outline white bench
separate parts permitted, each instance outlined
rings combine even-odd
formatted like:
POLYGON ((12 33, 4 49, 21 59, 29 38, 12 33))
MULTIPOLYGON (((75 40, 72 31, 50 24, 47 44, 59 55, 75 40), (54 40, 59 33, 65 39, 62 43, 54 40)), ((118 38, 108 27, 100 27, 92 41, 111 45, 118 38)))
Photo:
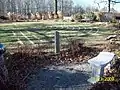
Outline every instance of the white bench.
POLYGON ((93 84, 99 81, 101 76, 102 77, 103 77, 105 68, 107 67, 105 66, 109 66, 110 69, 111 63, 115 58, 115 54, 110 52, 100 52, 99 55, 89 60, 88 61, 88 62, 90 65, 92 69, 92 74, 90 79, 88 79, 88 82, 93 83, 93 84))

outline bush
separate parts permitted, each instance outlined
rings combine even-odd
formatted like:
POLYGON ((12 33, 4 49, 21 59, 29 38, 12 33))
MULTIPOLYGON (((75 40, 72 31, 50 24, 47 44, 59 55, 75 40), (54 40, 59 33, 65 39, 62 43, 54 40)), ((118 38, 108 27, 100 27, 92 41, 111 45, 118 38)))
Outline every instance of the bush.
POLYGON ((74 20, 78 21, 79 23, 81 21, 82 17, 83 16, 79 13, 78 13, 74 15, 74 20))
POLYGON ((116 28, 116 29, 120 29, 120 23, 112 23, 112 26, 116 28))
POLYGON ((85 13, 85 17, 93 21, 96 21, 97 17, 93 12, 91 12, 86 14, 85 13))
POLYGON ((102 12, 98 12, 96 16, 97 16, 97 20, 100 21, 102 21, 103 15, 103 13, 102 12))
POLYGON ((109 22, 113 23, 117 23, 117 20, 115 18, 111 18, 113 19, 109 22))

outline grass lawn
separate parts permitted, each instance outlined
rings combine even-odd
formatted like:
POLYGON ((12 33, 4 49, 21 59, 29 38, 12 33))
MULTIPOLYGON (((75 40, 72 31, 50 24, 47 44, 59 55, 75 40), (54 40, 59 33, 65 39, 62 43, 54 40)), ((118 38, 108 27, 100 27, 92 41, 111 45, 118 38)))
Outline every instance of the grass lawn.
POLYGON ((69 40, 74 39, 81 39, 85 40, 87 44, 91 44, 100 43, 105 43, 104 40, 107 35, 112 34, 112 30, 108 30, 104 28, 97 26, 98 27, 91 25, 93 24, 87 23, 78 23, 56 22, 52 23, 54 22, 49 23, 43 22, 23 22, 19 23, 11 23, 1 24, 0 27, 0 42, 4 44, 7 48, 12 47, 16 47, 16 46, 18 42, 22 45, 34 45, 39 44, 45 41, 50 41, 54 39, 54 33, 57 29, 60 33, 61 46, 62 45, 67 44, 69 40))

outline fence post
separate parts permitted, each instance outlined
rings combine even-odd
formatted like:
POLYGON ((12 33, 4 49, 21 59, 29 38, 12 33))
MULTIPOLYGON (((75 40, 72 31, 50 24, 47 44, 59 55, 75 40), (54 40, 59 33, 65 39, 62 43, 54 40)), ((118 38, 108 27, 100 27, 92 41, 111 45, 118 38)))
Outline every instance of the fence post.
POLYGON ((59 53, 60 51, 60 36, 58 31, 56 31, 55 34, 55 54, 59 53))

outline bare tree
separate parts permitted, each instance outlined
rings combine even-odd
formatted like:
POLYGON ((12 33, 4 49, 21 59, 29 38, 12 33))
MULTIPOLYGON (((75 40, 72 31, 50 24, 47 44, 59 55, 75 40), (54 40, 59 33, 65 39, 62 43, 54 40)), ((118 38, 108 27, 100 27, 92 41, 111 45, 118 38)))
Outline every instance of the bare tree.
POLYGON ((101 0, 99 1, 95 0, 94 3, 96 3, 100 9, 100 3, 105 3, 105 5, 108 5, 108 12, 112 11, 111 10, 111 4, 113 4, 120 3, 120 1, 112 0, 101 0))
POLYGON ((70 15, 72 14, 74 10, 73 9, 73 0, 0 0, 0 12, 4 12, 8 13, 9 12, 13 12, 21 14, 26 14, 30 12, 34 12, 32 13, 39 12, 43 12, 54 11, 56 15, 58 10, 61 11, 66 15, 70 15))
POLYGON ((55 4, 54 2, 55 6, 54 7, 55 13, 56 16, 57 14, 57 0, 54 0, 55 4))
POLYGON ((40 1, 41 0, 34 0, 35 4, 36 11, 39 12, 40 10, 40 4, 41 6, 40 1))
POLYGON ((52 11, 53 13, 54 9, 54 1, 52 0, 48 0, 47 4, 48 8, 48 11, 51 12, 52 11))
POLYGON ((4 2, 1 0, 0 1, 0 13, 1 15, 4 11, 4 2))
POLYGON ((73 10, 73 4, 74 6, 73 0, 59 0, 58 2, 60 3, 59 7, 60 6, 59 10, 63 12, 62 13, 66 16, 70 16, 72 14, 73 10))

